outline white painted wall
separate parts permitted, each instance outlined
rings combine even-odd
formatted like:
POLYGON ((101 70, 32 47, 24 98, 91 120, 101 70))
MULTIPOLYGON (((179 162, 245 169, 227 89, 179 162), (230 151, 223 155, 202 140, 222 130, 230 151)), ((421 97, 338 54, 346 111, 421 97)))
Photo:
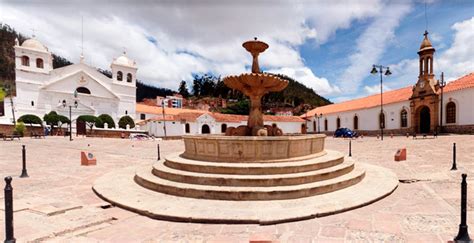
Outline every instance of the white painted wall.
POLYGON ((466 89, 444 93, 443 102, 443 125, 470 125, 474 124, 474 88, 469 88, 471 89, 466 89), (456 104, 456 123, 446 123, 446 105, 451 101, 456 104))

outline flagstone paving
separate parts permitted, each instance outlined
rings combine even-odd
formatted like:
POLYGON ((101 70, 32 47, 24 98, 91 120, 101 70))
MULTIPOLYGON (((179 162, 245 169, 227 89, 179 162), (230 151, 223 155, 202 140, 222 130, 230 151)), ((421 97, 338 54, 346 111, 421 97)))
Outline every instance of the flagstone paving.
MULTIPOLYGON (((151 219, 110 205, 97 197, 91 189, 93 182, 101 176, 115 169, 136 166, 152 165, 157 159, 156 145, 160 143, 162 156, 185 149, 181 140, 161 141, 133 141, 126 139, 77 138, 71 142, 61 137, 48 137, 44 139, 25 138, 19 141, 0 141, 0 177, 13 176, 15 236, 18 242, 37 241, 66 242, 247 242, 251 239, 268 239, 283 242, 446 242, 458 234, 461 173, 468 173, 468 225, 474 226, 474 198, 472 192, 474 185, 474 136, 464 135, 440 136, 436 139, 416 139, 403 137, 385 138, 384 142, 370 136, 352 141, 352 155, 356 160, 392 169, 402 182, 392 194, 382 200, 358 209, 325 217, 295 222, 263 226, 251 224, 227 225, 171 222, 151 219), (97 166, 80 167, 80 151, 92 152, 97 157, 97 166), (27 149, 27 167, 30 178, 19 178, 21 171, 21 147, 24 143, 27 149), (393 158, 397 148, 407 147, 407 161, 395 162, 393 158), (450 171, 452 164, 452 142, 457 142, 457 171, 450 171)), ((347 152, 349 141, 342 139, 327 138, 325 148, 347 152)), ((0 196, 0 240, 5 240, 3 192, 0 196)), ((1 189, 5 185, 2 178, 1 189)))

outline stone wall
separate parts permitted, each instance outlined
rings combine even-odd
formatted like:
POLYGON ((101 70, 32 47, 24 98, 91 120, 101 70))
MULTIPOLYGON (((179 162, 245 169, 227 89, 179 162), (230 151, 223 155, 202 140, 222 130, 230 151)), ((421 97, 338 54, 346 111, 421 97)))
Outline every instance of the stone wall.
POLYGON ((91 132, 89 128, 87 128, 87 137, 96 137, 115 138, 129 138, 130 134, 133 133, 147 134, 147 132, 146 131, 132 130, 125 130, 119 129, 115 130, 113 129, 93 129, 91 132))
MULTIPOLYGON (((30 127, 28 124, 25 124, 25 127, 24 136, 31 136, 31 133, 44 134, 44 128, 40 126, 34 126, 30 127)), ((4 124, 0 124, 0 133, 10 135, 8 134, 12 134, 14 130, 14 125, 4 124)), ((63 128, 65 127, 61 128, 62 132, 61 134, 65 134, 65 133, 67 130, 67 128, 63 128)), ((58 130, 56 127, 54 130, 55 135, 58 131, 58 130)))

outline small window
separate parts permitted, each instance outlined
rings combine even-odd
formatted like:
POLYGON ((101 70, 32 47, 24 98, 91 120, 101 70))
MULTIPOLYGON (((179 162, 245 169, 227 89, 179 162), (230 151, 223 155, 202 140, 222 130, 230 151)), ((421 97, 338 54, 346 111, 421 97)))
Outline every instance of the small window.
POLYGON ((453 102, 449 102, 446 106, 446 123, 456 123, 456 104, 453 102))
POLYGON ((133 74, 129 73, 127 75, 127 82, 131 83, 132 81, 132 75, 133 74))
POLYGON ((341 125, 341 122, 339 116, 336 121, 336 128, 339 129, 341 125))
POLYGON ((128 115, 128 110, 127 111, 126 109, 125 114, 128 115))
POLYGON ((118 71, 117 74, 117 79, 118 81, 122 81, 123 79, 123 73, 120 71, 118 71))
POLYGON ((185 125, 185 133, 190 133, 190 125, 191 124, 187 123, 185 125))
POLYGON ((88 88, 84 87, 79 87, 76 89, 77 93, 87 94, 91 94, 91 92, 88 88))
POLYGON ((36 67, 39 68, 43 69, 44 68, 44 64, 42 59, 41 58, 37 58, 36 61, 36 67))
POLYGON ((354 130, 358 130, 359 129, 358 126, 358 116, 356 115, 355 114, 353 122, 353 126, 354 130))
POLYGON ((379 116, 379 128, 381 129, 385 128, 385 115, 384 113, 380 113, 379 116))
POLYGON ((324 127, 325 131, 328 131, 328 122, 327 117, 324 122, 324 127))
POLYGON ((401 112, 400 117, 401 115, 401 127, 404 128, 408 127, 408 113, 404 108, 401 112))
POLYGON ((27 56, 22 56, 21 61, 23 66, 30 66, 30 64, 29 57, 27 56))
POLYGON ((221 124, 221 133, 225 133, 227 128, 227 124, 221 124))
POLYGON ((145 120, 146 118, 146 114, 140 114, 140 118, 141 120, 145 120))
POLYGON ((34 106, 34 101, 31 101, 31 106, 34 106))

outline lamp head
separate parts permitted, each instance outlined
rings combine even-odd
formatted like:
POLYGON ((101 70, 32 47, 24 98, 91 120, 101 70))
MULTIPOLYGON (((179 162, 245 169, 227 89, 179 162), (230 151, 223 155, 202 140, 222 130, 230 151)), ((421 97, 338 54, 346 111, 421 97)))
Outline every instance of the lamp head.
POLYGON ((74 98, 77 98, 78 96, 78 94, 77 89, 75 90, 73 96, 74 94, 74 98))
POLYGON ((63 107, 66 107, 66 100, 63 100, 62 103, 63 107))
POLYGON ((385 73, 386 76, 388 76, 392 74, 389 69, 389 67, 387 67, 387 69, 385 73))
POLYGON ((374 64, 373 67, 370 73, 373 74, 377 74, 378 72, 374 64))
POLYGON ((78 106, 78 101, 76 101, 78 100, 74 101, 74 105, 76 109, 78 106))

